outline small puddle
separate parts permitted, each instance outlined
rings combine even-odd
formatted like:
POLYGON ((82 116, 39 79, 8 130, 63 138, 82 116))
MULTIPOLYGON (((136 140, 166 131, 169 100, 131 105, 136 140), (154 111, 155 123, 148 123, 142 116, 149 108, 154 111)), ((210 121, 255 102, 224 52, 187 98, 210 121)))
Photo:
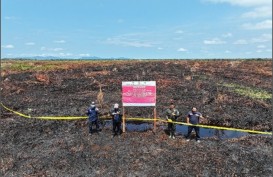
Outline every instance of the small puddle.
POLYGON ((153 124, 145 123, 138 124, 130 123, 126 123, 126 130, 130 132, 131 131, 137 131, 144 132, 150 130, 154 129, 153 128, 153 124))
MULTIPOLYGON (((244 136, 249 135, 249 133, 245 132, 236 131, 224 130, 215 129, 203 128, 200 127, 200 136, 203 137, 216 137, 220 139, 235 138, 243 137, 244 136)), ((184 126, 178 125, 177 124, 176 129, 177 134, 182 135, 186 135, 188 130, 188 126, 184 126)))
MULTIPOLYGON (((153 128, 153 124, 147 123, 126 123, 126 127, 125 125, 126 131, 131 132, 144 132, 150 130, 154 129, 153 128)), ((112 128, 112 121, 106 121, 105 127, 112 128)))
MULTIPOLYGON (((201 138, 208 137, 217 137, 220 139, 237 138, 245 136, 252 134, 250 133, 237 131, 225 130, 214 129, 204 128, 200 128, 200 134, 201 138)), ((126 123, 126 131, 131 132, 143 132, 154 129, 153 128, 153 124, 149 123, 126 123)), ((188 126, 180 125, 176 125, 176 135, 180 136, 184 136, 186 135, 188 130, 188 126)), ((107 121, 105 125, 105 127, 112 127, 112 121, 107 121)), ((166 130, 167 128, 167 126, 160 126, 156 128, 158 128, 162 130, 166 130)))

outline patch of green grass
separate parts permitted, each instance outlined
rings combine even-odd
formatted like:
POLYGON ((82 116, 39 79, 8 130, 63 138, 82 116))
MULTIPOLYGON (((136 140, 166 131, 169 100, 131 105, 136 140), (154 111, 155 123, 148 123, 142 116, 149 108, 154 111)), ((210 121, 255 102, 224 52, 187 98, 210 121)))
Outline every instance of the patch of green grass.
POLYGON ((240 95, 249 97, 253 99, 259 99, 264 100, 273 98, 272 97, 272 93, 270 93, 261 89, 254 88, 242 86, 237 84, 232 84, 234 83, 229 84, 225 83, 226 84, 220 84, 226 87, 231 88, 234 92, 239 94, 240 95))
POLYGON ((209 77, 206 75, 193 75, 194 78, 201 80, 208 80, 209 77))
POLYGON ((57 69, 62 69, 62 64, 60 61, 59 63, 52 61, 44 62, 38 61, 40 62, 24 61, 11 61, 13 62, 8 62, 4 63, 4 61, 1 66, 1 69, 5 70, 14 71, 45 71, 57 69))
MULTIPOLYGON (((40 66, 39 70, 45 70, 45 71, 57 69, 60 68, 58 66, 51 64, 46 64, 48 65, 40 66)), ((37 68, 38 70, 38 67, 37 68)))
POLYGON ((23 63, 19 62, 21 63, 14 63, 11 65, 9 67, 10 70, 21 71, 31 70, 35 67, 32 65, 27 64, 29 63, 23 63))

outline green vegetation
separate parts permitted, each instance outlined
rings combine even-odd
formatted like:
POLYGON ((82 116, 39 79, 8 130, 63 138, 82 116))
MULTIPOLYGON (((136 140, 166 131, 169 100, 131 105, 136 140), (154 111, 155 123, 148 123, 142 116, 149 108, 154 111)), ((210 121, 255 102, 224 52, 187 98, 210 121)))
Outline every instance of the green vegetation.
POLYGON ((11 61, 7 62, 2 62, 1 64, 1 68, 2 70, 17 71, 40 71, 52 69, 57 68, 55 64, 54 66, 54 63, 46 63, 40 64, 37 62, 23 61, 11 61))
POLYGON ((34 66, 33 65, 29 65, 29 63, 23 63, 19 62, 21 63, 14 63, 11 65, 9 67, 10 70, 23 71, 29 70, 33 70, 34 66))
POLYGON ((46 71, 58 69, 67 69, 72 66, 78 65, 84 63, 81 61, 73 61, 65 63, 65 62, 61 60, 57 61, 41 61, 23 60, 6 60, 2 62, 1 63, 1 68, 2 70, 17 71, 46 71))
POLYGON ((221 85, 232 89, 234 92, 239 94, 240 95, 246 96, 251 98, 254 99, 259 99, 264 100, 273 98, 272 97, 272 93, 270 93, 266 91, 260 89, 248 87, 243 86, 236 84, 232 84, 234 83, 229 84, 225 83, 226 84, 219 84, 221 85))
MULTIPOLYGON (((78 67, 79 68, 87 64, 93 65, 104 66, 116 64, 121 63, 128 63, 132 64, 140 62, 139 60, 112 60, 108 59, 110 60, 2 60, 1 63, 1 70, 4 71, 14 71, 18 72, 25 71, 50 71, 58 69, 69 69, 78 67)), ((148 60, 144 60, 142 61, 149 62, 148 60)))
POLYGON ((200 80, 208 80, 210 78, 208 76, 204 74, 205 75, 193 75, 194 78, 200 80))

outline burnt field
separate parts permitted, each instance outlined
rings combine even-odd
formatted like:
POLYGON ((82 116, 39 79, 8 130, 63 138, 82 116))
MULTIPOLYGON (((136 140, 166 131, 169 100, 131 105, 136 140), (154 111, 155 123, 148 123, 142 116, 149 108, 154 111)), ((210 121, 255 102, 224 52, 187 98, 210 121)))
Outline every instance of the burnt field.
MULTIPOLYGON (((202 124, 272 132, 272 60, 152 60, 82 61, 36 61, 2 60, 1 65, 1 102, 8 107, 23 114, 34 116, 86 116, 85 111, 92 101, 96 101, 103 115, 107 117, 110 107, 116 102, 121 103, 121 81, 156 81, 157 89, 157 117, 164 118, 164 112, 170 102, 174 102, 181 113, 180 121, 185 122, 185 117, 188 111, 194 106, 206 117, 202 124), (100 100, 97 95, 103 95, 100 100)), ((22 118, 2 108, 1 113, 0 158, 0 176, 226 176, 272 176, 272 137, 252 134, 244 137, 221 140, 214 137, 202 139, 201 143, 192 142, 186 142, 184 136, 179 136, 174 140, 170 140, 163 130, 140 132, 125 132, 120 139, 116 138, 111 139, 111 127, 104 128, 100 134, 90 137, 87 129, 86 120, 59 121, 22 118)), ((131 107, 126 109, 126 117, 134 117, 153 118, 152 108, 131 107)))

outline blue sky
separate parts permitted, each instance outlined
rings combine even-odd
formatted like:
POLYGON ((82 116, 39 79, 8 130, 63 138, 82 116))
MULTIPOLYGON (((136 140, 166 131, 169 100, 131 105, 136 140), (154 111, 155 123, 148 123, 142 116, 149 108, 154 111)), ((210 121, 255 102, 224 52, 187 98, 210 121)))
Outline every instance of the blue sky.
POLYGON ((272 58, 272 0, 1 0, 1 58, 44 56, 54 56, 64 58, 77 58, 93 56, 105 58, 114 57, 126 57, 140 59, 151 58, 155 59, 174 58, 180 59, 203 58, 272 58))

